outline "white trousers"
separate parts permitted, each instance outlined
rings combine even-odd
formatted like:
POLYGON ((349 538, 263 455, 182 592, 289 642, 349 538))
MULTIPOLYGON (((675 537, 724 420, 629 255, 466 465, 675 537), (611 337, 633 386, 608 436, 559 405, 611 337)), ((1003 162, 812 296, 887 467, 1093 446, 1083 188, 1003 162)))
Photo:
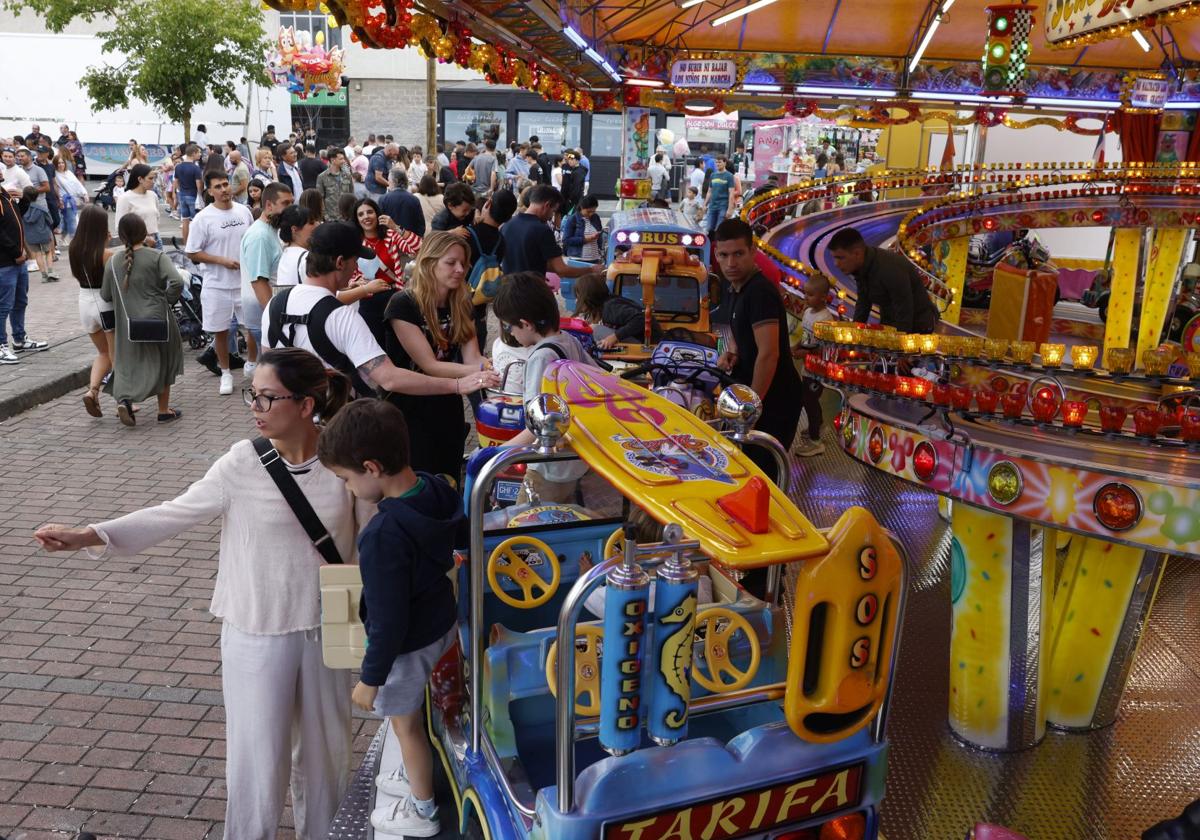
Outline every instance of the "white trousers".
POLYGON ((325 840, 352 773, 351 671, 327 669, 323 664, 319 629, 276 635, 249 635, 224 622, 221 637, 222 683, 225 706, 227 741, 226 776, 228 797, 225 825, 225 840, 274 840, 284 806, 287 787, 290 779, 297 839, 302 840, 325 840))

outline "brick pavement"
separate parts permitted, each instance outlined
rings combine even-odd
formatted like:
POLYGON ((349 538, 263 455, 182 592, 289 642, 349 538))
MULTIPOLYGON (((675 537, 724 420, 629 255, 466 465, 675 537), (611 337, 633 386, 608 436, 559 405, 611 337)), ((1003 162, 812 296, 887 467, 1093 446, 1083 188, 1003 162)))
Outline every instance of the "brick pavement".
MULTIPOLYGON (((189 354, 185 377, 176 384, 174 402, 186 415, 176 424, 157 426, 149 403, 140 417, 152 419, 130 430, 120 426, 107 401, 104 419, 88 418, 79 402, 79 389, 0 424, 0 481, 10 492, 0 527, 0 834, 11 840, 64 840, 83 827, 102 836, 160 840, 222 838, 224 734, 219 672, 218 623, 206 612, 216 572, 219 520, 199 527, 133 558, 93 561, 82 554, 43 554, 32 539, 32 529, 48 521, 79 525, 117 515, 177 495, 236 440, 250 435, 249 415, 237 397, 218 397, 215 378, 199 370, 189 354)), ((356 749, 363 750, 377 726, 372 720, 356 720, 356 749)))

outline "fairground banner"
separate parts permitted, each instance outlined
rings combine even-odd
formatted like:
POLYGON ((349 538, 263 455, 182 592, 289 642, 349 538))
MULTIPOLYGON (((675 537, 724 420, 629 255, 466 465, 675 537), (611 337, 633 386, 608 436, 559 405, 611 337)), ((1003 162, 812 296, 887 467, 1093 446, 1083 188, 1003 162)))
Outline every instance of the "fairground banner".
POLYGON ((1106 30, 1146 18, 1145 26, 1153 26, 1155 17, 1178 7, 1190 6, 1193 0, 1059 0, 1048 4, 1044 15, 1046 40, 1053 46, 1075 45, 1080 43, 1120 36, 1128 33, 1106 30))

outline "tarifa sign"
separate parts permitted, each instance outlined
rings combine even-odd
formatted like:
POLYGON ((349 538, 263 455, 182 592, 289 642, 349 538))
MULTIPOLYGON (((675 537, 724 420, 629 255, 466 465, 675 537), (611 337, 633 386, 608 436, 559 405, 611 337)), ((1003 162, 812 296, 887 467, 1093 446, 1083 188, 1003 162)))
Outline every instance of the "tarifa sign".
POLYGON ((1045 33, 1047 41, 1053 46, 1077 45, 1081 41, 1091 41, 1120 36, 1127 33, 1104 31, 1148 18, 1144 25, 1153 26, 1155 16, 1179 7, 1189 5, 1193 0, 1049 0, 1045 16, 1045 33))
POLYGON ((708 89, 729 90, 737 85, 737 64, 734 60, 711 59, 698 59, 696 60, 678 60, 673 63, 671 71, 671 86, 675 88, 688 89, 708 89))

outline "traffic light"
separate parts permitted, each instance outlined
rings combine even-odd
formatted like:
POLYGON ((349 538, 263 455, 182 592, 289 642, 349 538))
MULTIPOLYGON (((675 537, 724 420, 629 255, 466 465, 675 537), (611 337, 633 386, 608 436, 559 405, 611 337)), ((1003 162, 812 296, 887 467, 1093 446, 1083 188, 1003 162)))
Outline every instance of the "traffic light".
POLYGON ((1025 76, 1033 19, 1032 8, 1021 5, 987 6, 988 22, 988 35, 983 58, 982 89, 984 93, 997 95, 1020 93, 1020 88, 1025 76))

